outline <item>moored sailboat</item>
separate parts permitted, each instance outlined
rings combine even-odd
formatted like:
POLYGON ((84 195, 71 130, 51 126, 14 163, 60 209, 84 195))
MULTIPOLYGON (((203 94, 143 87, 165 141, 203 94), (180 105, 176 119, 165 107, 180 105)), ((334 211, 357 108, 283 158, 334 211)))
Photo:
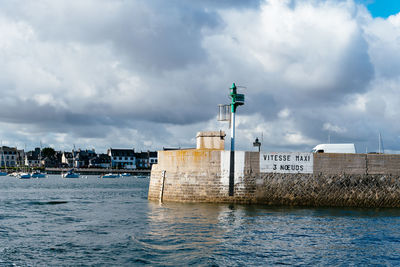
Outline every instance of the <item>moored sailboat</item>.
POLYGON ((106 174, 99 177, 101 178, 118 178, 122 176, 119 174, 107 173, 109 174, 106 174))
POLYGON ((33 178, 45 178, 46 176, 46 174, 40 172, 40 171, 36 171, 32 173, 31 176, 33 178))
POLYGON ((18 178, 21 179, 30 179, 31 178, 31 174, 29 173, 23 173, 19 174, 18 178))
POLYGON ((80 174, 79 173, 75 173, 74 170, 75 169, 72 169, 67 172, 68 173, 62 174, 63 179, 64 178, 79 178, 80 176, 80 174))

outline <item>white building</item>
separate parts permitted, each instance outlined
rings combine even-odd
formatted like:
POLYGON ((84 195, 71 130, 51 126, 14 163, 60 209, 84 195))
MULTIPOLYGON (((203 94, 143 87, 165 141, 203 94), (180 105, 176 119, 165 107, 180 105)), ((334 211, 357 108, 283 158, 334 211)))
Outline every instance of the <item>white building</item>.
POLYGON ((0 149, 0 166, 3 167, 13 167, 17 166, 18 156, 19 155, 18 152, 17 148, 11 148, 6 146, 2 146, 0 149))
POLYGON ((108 148, 107 154, 111 159, 111 164, 112 168, 125 169, 136 169, 136 161, 134 149, 114 149, 110 148, 109 150, 108 148))

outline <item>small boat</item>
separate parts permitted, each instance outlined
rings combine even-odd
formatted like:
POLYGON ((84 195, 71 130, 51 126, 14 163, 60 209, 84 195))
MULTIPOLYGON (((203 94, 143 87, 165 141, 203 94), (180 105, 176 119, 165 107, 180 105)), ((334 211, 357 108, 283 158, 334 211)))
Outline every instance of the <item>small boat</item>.
POLYGON ((107 173, 109 174, 106 174, 99 177, 101 178, 118 178, 122 176, 119 174, 107 173))
POLYGON ((80 174, 79 173, 75 173, 73 169, 70 170, 66 173, 61 176, 64 178, 79 178, 80 176, 80 174))
POLYGON ((20 173, 18 177, 20 178, 18 179, 30 179, 31 178, 31 174, 29 173, 20 173))
POLYGON ((45 178, 46 176, 47 175, 38 171, 36 171, 30 175, 32 176, 30 177, 35 178, 45 178))
POLYGON ((128 177, 133 176, 129 173, 122 173, 121 176, 126 177, 128 177))

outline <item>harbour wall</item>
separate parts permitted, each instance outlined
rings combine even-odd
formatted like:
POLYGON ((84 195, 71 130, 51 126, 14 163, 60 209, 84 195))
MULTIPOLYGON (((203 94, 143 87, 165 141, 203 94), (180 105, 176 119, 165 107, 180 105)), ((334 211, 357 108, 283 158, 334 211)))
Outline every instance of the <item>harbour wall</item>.
POLYGON ((207 149, 192 149, 190 150, 158 151, 158 163, 152 166, 148 197, 150 200, 178 202, 202 202, 259 204, 292 206, 369 207, 400 207, 400 155, 376 154, 332 154, 247 152, 241 151, 235 152, 234 196, 229 196, 229 165, 230 151, 207 149))

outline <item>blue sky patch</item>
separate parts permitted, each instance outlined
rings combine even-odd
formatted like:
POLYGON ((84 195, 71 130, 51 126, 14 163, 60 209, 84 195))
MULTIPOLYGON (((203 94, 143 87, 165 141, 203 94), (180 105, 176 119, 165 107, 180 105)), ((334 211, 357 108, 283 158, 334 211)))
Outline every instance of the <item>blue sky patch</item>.
POLYGON ((381 17, 386 18, 390 16, 390 15, 394 15, 400 12, 400 0, 356 0, 357 2, 365 5, 371 13, 373 17, 381 17))

